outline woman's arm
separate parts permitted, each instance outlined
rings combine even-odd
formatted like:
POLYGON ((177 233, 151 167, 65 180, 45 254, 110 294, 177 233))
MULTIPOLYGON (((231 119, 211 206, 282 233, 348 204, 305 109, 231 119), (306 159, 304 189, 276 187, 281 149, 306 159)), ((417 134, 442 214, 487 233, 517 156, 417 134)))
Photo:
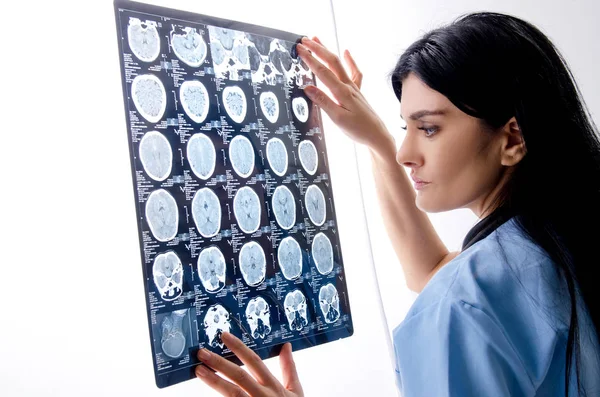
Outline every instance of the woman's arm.
POLYGON ((317 77, 327 86, 337 101, 335 102, 315 86, 305 87, 305 93, 328 114, 331 119, 353 140, 370 148, 373 165, 373 170, 377 192, 386 229, 404 272, 407 285, 411 290, 419 292, 438 269, 458 254, 457 252, 449 253, 434 229, 427 215, 416 207, 414 190, 402 166, 395 161, 395 144, 392 136, 367 102, 360 91, 362 76, 350 54, 345 51, 345 57, 350 69, 349 77, 337 56, 326 49, 319 41, 305 38, 302 42, 303 46, 298 46, 298 52, 317 77), (324 64, 315 58, 312 54, 316 55, 324 64))
POLYGON ((460 252, 449 252, 437 234, 426 213, 417 208, 415 202, 415 192, 403 167, 396 162, 393 138, 389 136, 391 141, 381 145, 376 149, 370 148, 373 175, 380 206, 381 213, 385 227, 395 252, 402 266, 408 288, 419 293, 436 271, 456 256, 460 252))

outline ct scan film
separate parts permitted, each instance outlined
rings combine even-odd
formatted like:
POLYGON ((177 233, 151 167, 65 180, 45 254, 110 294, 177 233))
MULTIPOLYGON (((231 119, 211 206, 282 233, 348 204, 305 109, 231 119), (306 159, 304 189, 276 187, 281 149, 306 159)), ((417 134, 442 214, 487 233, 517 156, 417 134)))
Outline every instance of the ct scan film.
POLYGON ((240 365, 240 361, 220 341, 221 331, 232 332, 263 359, 278 355, 283 344, 290 341, 296 351, 351 336, 353 329, 320 111, 304 94, 302 87, 314 83, 314 76, 294 51, 299 35, 248 24, 125 0, 114 0, 123 91, 153 361, 157 387, 163 388, 195 377, 193 368, 200 363, 195 354, 204 347, 240 365))

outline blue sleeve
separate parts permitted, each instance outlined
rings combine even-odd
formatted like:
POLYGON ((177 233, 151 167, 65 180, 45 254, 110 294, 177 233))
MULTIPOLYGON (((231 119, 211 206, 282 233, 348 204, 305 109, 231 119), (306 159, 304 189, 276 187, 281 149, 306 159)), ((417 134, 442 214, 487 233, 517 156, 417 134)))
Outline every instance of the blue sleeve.
POLYGON ((482 311, 466 303, 465 302, 440 302, 425 309, 405 320, 394 332, 394 344, 396 359, 397 382, 403 397, 424 396, 459 396, 463 397, 476 396, 530 396, 535 394, 535 389, 529 376, 514 347, 494 321, 482 311))

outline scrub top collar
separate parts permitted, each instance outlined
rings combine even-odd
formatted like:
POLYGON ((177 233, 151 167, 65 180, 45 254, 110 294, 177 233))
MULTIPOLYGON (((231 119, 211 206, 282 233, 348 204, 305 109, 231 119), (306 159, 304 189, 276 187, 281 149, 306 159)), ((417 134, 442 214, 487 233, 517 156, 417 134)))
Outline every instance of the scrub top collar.
POLYGON ((463 241, 462 248, 462 252, 472 245, 488 236, 501 225, 507 221, 516 214, 506 206, 501 206, 486 217, 475 224, 470 230, 463 241))

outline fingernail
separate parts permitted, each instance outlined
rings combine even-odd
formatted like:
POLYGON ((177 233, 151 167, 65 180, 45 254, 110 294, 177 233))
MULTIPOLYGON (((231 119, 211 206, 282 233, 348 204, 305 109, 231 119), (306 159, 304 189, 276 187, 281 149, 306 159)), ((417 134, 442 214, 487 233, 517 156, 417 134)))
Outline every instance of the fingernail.
POLYGON ((209 372, 207 368, 202 365, 198 365, 196 368, 196 375, 200 377, 204 377, 209 375, 209 372))
POLYGON ((298 49, 302 51, 308 51, 308 50, 304 45, 300 44, 297 45, 297 49, 298 49))
POLYGON ((198 358, 203 361, 206 361, 210 359, 211 355, 211 353, 205 349, 200 349, 198 352, 198 358))
POLYGON ((309 41, 310 40, 309 38, 305 36, 306 37, 302 37, 301 42, 305 43, 309 41))

